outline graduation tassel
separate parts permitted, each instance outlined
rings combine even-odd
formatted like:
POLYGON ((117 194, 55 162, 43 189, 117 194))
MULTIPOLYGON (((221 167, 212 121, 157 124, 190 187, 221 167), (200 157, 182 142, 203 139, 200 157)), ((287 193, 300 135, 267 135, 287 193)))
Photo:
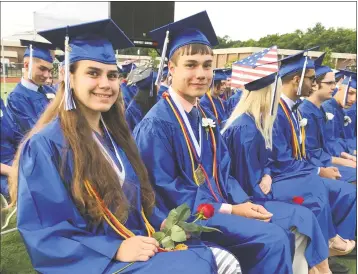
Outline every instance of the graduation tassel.
POLYGON ((162 52, 160 64, 159 66, 157 78, 155 82, 156 85, 159 85, 162 77, 163 71, 165 60, 165 59, 167 48, 169 41, 169 30, 166 31, 166 36, 165 38, 163 47, 162 52))
POLYGON ((28 75, 28 79, 32 80, 32 74, 33 58, 33 50, 32 45, 31 43, 29 47, 30 51, 30 57, 29 64, 28 75))
POLYGON ((351 79, 351 75, 348 80, 347 86, 344 93, 343 103, 343 107, 345 107, 347 98, 347 96, 350 85, 351 79))
POLYGON ((301 77, 299 84, 298 90, 297 91, 297 95, 300 96, 301 96, 301 92, 304 78, 306 68, 308 61, 308 55, 306 55, 305 58, 305 60, 302 72, 301 77))
POLYGON ((74 109, 76 109, 76 105, 75 104, 70 86, 70 64, 69 55, 70 51, 69 42, 69 38, 68 34, 65 38, 65 59, 64 61, 65 65, 64 70, 65 74, 64 81, 65 86, 64 95, 64 101, 65 99, 64 107, 66 111, 74 109))
POLYGON ((276 99, 277 93, 277 87, 279 76, 277 72, 276 74, 274 86, 274 88, 271 95, 270 111, 270 115, 273 116, 274 112, 274 104, 276 99))

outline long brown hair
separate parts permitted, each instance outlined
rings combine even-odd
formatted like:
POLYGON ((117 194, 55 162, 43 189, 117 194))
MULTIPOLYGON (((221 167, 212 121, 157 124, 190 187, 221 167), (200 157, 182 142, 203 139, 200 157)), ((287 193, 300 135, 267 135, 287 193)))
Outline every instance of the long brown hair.
MULTIPOLYGON (((74 170, 71 185, 71 194, 77 206, 82 214, 89 215, 92 223, 98 223, 102 220, 101 211, 94 199, 90 197, 84 185, 86 178, 90 182, 102 198, 106 206, 111 209, 113 213, 120 221, 124 222, 128 216, 129 207, 128 202, 118 181, 118 177, 110 164, 103 155, 101 151, 92 136, 92 130, 82 112, 80 107, 70 111, 65 111, 62 102, 64 94, 64 83, 62 82, 53 101, 49 105, 36 124, 26 137, 25 141, 45 127, 49 123, 57 117, 59 117, 62 130, 66 141, 73 154, 73 158, 74 170)), ((155 197, 154 192, 150 184, 148 175, 145 167, 139 155, 138 150, 125 120, 122 97, 119 93, 117 100, 113 105, 108 112, 102 113, 103 118, 110 133, 114 140, 123 150, 128 158, 140 182, 141 190, 141 200, 146 216, 150 216, 155 202, 155 197)), ((19 156, 23 146, 19 146, 13 165, 14 169, 10 177, 10 192, 12 204, 16 204, 17 198, 18 178, 19 156)), ((68 148, 67 151, 63 151, 60 167, 60 174, 64 181, 64 170, 68 163, 66 163, 68 148)), ((76 70, 76 62, 70 69, 73 75, 76 70)), ((76 106, 80 105, 74 94, 76 106)))

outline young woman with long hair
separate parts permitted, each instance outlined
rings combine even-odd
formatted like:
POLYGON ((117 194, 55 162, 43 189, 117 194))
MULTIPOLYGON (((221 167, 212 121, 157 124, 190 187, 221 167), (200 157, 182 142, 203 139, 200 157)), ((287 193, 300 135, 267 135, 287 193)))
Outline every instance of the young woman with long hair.
POLYGON ((147 173, 125 120, 123 106, 120 95, 118 72, 113 48, 125 48, 133 45, 111 19, 101 21, 41 32, 41 35, 56 45, 61 45, 65 35, 69 35, 70 41, 65 50, 70 66, 62 83, 53 101, 24 141, 18 152, 14 165, 16 171, 13 178, 11 188, 12 203, 17 203, 18 221, 18 229, 24 241, 34 268, 41 273, 202 273, 217 273, 217 267, 212 251, 198 240, 195 246, 189 244, 189 250, 158 253, 158 242, 150 236, 160 227, 164 218, 156 208, 156 198, 149 181, 147 173))

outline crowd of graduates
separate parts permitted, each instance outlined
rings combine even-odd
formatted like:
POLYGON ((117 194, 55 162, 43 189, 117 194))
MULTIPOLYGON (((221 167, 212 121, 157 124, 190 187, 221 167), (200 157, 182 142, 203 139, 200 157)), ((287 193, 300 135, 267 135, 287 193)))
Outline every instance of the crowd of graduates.
POLYGON ((231 88, 232 71, 228 69, 213 69, 213 47, 218 43, 216 34, 205 11, 151 31, 149 36, 158 43, 161 59, 158 71, 150 66, 136 66, 133 61, 117 65, 114 50, 134 46, 120 28, 110 19, 38 32, 51 44, 21 40, 22 45, 27 46, 24 57, 24 76, 7 98, 6 105, 1 99, 1 193, 17 211, 17 226, 30 257, 34 269, 40 273, 207 273, 327 274, 333 272, 327 258, 348 255, 355 247, 357 211, 356 206, 356 73, 345 70, 335 73, 331 68, 322 65, 323 56, 315 60, 308 58, 308 49, 277 61, 280 70, 246 83, 241 89, 231 88), (163 252, 152 232, 162 230, 169 211, 185 203, 194 213, 200 204, 212 204, 216 214, 201 223, 221 231, 187 236, 186 249, 163 252), (53 58, 49 50, 57 49, 64 50, 64 55, 57 57, 60 62, 59 81, 54 87, 46 85, 53 68, 53 58))

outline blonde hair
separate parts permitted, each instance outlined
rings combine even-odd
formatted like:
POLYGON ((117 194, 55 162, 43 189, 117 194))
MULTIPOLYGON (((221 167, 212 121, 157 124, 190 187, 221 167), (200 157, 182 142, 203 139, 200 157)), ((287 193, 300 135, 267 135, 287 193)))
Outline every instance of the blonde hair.
POLYGON ((266 87, 256 91, 250 91, 244 90, 240 100, 231 115, 227 121, 223 130, 221 131, 223 132, 241 115, 245 113, 248 114, 254 118, 256 126, 262 135, 265 141, 266 148, 272 149, 272 134, 273 124, 275 120, 277 113, 277 109, 280 97, 282 83, 279 78, 277 85, 276 97, 275 97, 273 117, 270 113, 271 95, 274 89, 274 83, 266 87))

